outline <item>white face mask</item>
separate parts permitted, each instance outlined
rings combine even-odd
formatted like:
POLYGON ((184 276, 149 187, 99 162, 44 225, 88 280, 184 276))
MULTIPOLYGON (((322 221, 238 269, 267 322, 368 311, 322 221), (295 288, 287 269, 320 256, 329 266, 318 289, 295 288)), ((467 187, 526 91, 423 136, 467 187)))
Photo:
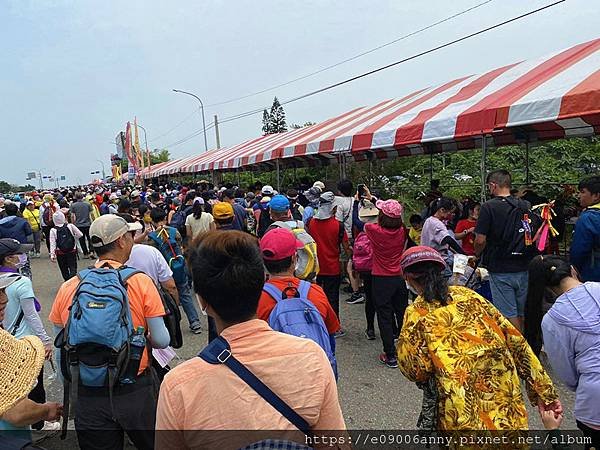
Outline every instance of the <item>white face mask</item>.
POLYGON ((409 291, 418 296, 420 295, 412 285, 406 281, 406 285, 409 291))
POLYGON ((200 298, 197 293, 196 296, 198 303, 200 307, 201 314, 205 316, 209 315, 206 313, 207 307, 203 308, 202 303, 200 300, 200 298))

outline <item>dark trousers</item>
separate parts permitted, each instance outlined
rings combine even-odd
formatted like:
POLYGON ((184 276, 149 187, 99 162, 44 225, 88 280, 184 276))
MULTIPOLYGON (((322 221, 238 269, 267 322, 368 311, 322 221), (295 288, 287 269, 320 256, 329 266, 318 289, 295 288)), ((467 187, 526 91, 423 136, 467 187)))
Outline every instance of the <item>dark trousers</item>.
POLYGON ((79 240, 80 245, 83 252, 83 254, 87 256, 90 251, 91 253, 93 248, 92 246, 90 237, 89 232, 90 227, 89 226, 85 227, 82 227, 78 226, 79 230, 81 231, 83 235, 79 240), (89 247, 89 252, 88 250, 89 247))
POLYGON ((600 449, 600 430, 593 429, 579 421, 576 421, 577 427, 582 431, 584 436, 591 438, 591 444, 585 444, 585 450, 588 450, 592 448, 600 449))
POLYGON ((363 283, 365 299, 365 312, 367 327, 370 330, 374 330, 374 323, 376 311, 375 306, 373 299, 372 286, 372 276, 370 272, 360 272, 360 278, 362 279, 363 283))
POLYGON ((57 262, 61 272, 62 277, 66 281, 73 277, 77 275, 77 252, 71 252, 73 253, 59 254, 56 255, 57 262))
POLYGON ((397 337, 402 326, 403 316, 408 303, 408 291, 404 279, 400 276, 380 276, 372 275, 372 290, 373 298, 376 310, 378 324, 383 344, 383 349, 388 358, 396 358, 396 352, 394 346, 394 338, 397 337))
POLYGON ((50 253, 50 230, 53 228, 50 226, 42 226, 42 230, 44 234, 46 246, 47 246, 48 253, 50 253))
MULTIPOLYGON (((43 365, 38 376, 36 386, 29 392, 28 398, 34 402, 42 404, 46 402, 46 393, 44 388, 43 365)), ((44 420, 42 420, 31 425, 33 429, 39 430, 43 428, 44 424, 44 420)))
POLYGON ((107 388, 85 388, 80 386, 75 415, 75 425, 79 445, 82 450, 123 450, 125 431, 137 449, 154 449, 154 442, 157 400, 157 389, 152 376, 148 373, 137 378, 135 384, 124 386, 115 386, 113 393, 113 409, 111 409, 107 388))
POLYGON ((330 304, 335 312, 338 319, 340 319, 339 308, 339 293, 341 281, 341 275, 318 275, 316 280, 318 285, 322 287, 328 299, 330 304))

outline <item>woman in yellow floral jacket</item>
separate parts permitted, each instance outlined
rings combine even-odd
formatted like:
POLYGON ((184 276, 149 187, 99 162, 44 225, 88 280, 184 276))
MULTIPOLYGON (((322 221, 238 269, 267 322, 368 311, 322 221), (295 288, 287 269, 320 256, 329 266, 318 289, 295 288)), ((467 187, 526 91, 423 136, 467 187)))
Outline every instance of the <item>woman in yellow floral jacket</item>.
POLYGON ((530 401, 542 410, 552 410, 557 414, 563 411, 551 380, 521 334, 487 301, 472 290, 462 287, 449 287, 441 272, 446 265, 438 252, 428 247, 418 246, 408 250, 402 255, 401 264, 408 285, 420 295, 406 310, 403 325, 397 347, 399 367, 407 378, 415 382, 424 382, 434 377, 438 393, 437 425, 439 430, 526 430, 528 426, 527 414, 521 392, 520 378, 525 381, 530 401))

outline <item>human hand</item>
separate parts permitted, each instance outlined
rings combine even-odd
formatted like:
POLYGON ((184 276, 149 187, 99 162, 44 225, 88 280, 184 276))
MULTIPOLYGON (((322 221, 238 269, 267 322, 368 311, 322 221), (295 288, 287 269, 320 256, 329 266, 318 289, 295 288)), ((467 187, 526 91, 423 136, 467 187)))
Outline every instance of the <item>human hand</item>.
POLYGON ((559 428, 562 422, 563 418, 563 414, 555 415, 554 411, 550 410, 540 412, 540 416, 546 430, 553 430, 559 428))
POLYGON ((364 189, 364 197, 368 200, 370 201, 372 198, 372 194, 371 194, 369 189, 365 184, 364 189))
POLYGON ((51 255, 50 258, 51 262, 55 263, 56 261, 56 257, 55 255, 51 255))
POLYGON ((45 405, 47 409, 47 412, 44 420, 52 422, 57 421, 61 418, 63 411, 63 405, 55 402, 46 402, 45 405))
POLYGON ((46 360, 50 360, 52 359, 53 351, 53 345, 52 343, 48 343, 44 345, 45 351, 45 358, 46 360))
POLYGON ((556 400, 546 405, 542 399, 538 399, 538 409, 541 415, 544 411, 553 411, 555 416, 559 416, 558 415, 563 413, 563 408, 561 403, 559 399, 556 400))
POLYGON ((470 234, 474 232, 475 228, 476 227, 472 227, 466 230, 468 235, 469 234, 470 234))

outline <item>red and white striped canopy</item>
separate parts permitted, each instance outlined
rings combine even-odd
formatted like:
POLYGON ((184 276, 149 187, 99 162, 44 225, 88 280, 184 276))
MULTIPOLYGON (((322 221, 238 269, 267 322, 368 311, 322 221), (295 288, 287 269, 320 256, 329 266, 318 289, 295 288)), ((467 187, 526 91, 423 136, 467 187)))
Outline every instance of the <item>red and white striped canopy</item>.
POLYGON ((357 160, 365 159, 369 151, 378 157, 401 156, 424 153, 468 149, 480 145, 482 135, 490 135, 498 145, 517 142, 527 139, 531 141, 593 135, 600 132, 600 38, 538 59, 525 61, 499 68, 481 75, 466 76, 440 85, 423 89, 397 99, 383 101, 373 106, 357 108, 346 113, 313 126, 278 134, 263 136, 211 154, 204 158, 200 156, 192 171, 219 170, 230 170, 280 159, 284 162, 290 158, 306 161, 316 157, 334 157, 339 153, 348 153, 357 160))

